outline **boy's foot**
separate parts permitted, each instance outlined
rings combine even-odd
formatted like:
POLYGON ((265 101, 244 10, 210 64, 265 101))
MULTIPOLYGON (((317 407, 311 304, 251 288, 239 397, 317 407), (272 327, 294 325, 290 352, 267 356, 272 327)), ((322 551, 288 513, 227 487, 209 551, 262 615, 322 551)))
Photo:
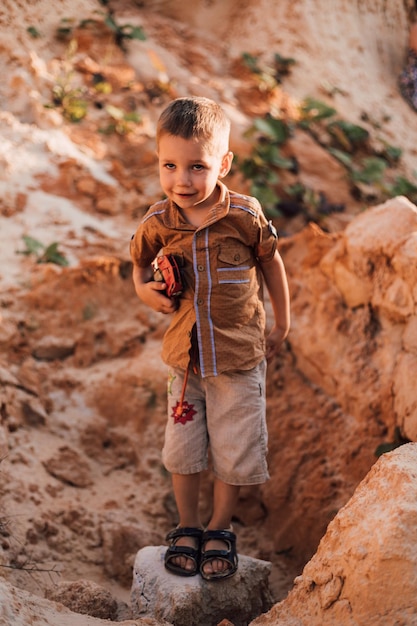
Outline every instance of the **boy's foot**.
POLYGON ((238 559, 236 551, 236 536, 231 530, 208 530, 204 532, 201 542, 200 572, 202 577, 206 580, 215 580, 227 578, 235 574, 238 564, 238 559))
POLYGON ((186 527, 177 527, 168 534, 166 539, 171 542, 165 554, 165 565, 166 569, 177 575, 184 576, 192 576, 197 574, 199 570, 199 563, 201 539, 203 532, 202 528, 186 527))

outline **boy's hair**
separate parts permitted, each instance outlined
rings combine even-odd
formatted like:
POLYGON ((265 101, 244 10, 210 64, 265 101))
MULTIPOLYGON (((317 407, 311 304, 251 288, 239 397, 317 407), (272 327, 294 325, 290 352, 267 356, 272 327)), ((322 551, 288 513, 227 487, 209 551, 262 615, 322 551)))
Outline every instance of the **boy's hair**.
POLYGON ((158 121, 156 136, 157 146, 161 137, 166 134, 177 136, 187 139, 195 138, 204 141, 209 147, 212 152, 218 151, 226 153, 229 149, 230 121, 225 114, 222 108, 214 101, 203 97, 182 97, 174 100, 163 110, 158 121))

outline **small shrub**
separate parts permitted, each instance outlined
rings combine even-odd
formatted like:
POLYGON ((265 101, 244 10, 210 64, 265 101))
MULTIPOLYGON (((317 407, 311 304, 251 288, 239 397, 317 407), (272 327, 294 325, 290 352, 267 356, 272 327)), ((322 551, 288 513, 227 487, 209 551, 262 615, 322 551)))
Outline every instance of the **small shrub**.
POLYGON ((390 187, 389 191, 392 196, 398 196, 400 195, 408 197, 413 204, 417 204, 417 184, 413 183, 406 178, 402 176, 398 176, 390 187))
POLYGON ((336 114, 337 110, 319 100, 309 97, 307 97, 301 104, 299 114, 300 112, 300 121, 299 123, 302 128, 308 129, 310 125, 332 117, 336 114))
POLYGON ((240 170, 246 179, 251 180, 250 193, 259 199, 267 214, 271 216, 280 214, 277 207, 280 198, 277 193, 276 188, 280 180, 278 170, 294 170, 295 164, 293 159, 289 159, 282 155, 280 146, 284 144, 291 134, 291 128, 282 120, 268 116, 264 118, 256 118, 252 126, 246 133, 247 137, 256 136, 256 142, 249 157, 236 162, 240 170))
POLYGON ((26 255, 34 255, 37 263, 51 263, 62 266, 68 266, 68 261, 66 258, 58 249, 59 244, 56 242, 46 246, 37 240, 29 236, 23 236, 23 240, 26 246, 26 249, 22 251, 18 251, 18 253, 26 255))
POLYGON ((369 138, 369 132, 364 128, 355 124, 348 122, 345 120, 336 120, 329 123, 326 128, 334 140, 343 148, 350 152, 365 145, 369 138))
POLYGON ((29 26, 27 29, 28 34, 34 39, 40 38, 41 37, 41 33, 37 30, 37 28, 33 26, 29 26))
POLYGON ((107 105, 105 109, 112 121, 105 127, 100 129, 100 132, 104 134, 111 134, 115 132, 120 135, 125 135, 132 131, 137 124, 141 122, 141 116, 135 112, 125 112, 121 109, 112 105, 107 105))
POLYGON ((262 91, 272 91, 278 84, 282 82, 282 77, 289 74, 291 69, 291 66, 296 63, 295 59, 284 57, 277 53, 275 54, 271 65, 260 65, 257 57, 249 53, 244 52, 242 55, 242 60, 245 66, 257 77, 259 89, 262 91))
POLYGON ((134 26, 130 24, 125 24, 121 25, 116 22, 112 12, 110 10, 104 17, 104 22, 110 29, 113 33, 116 44, 122 49, 125 50, 125 40, 134 40, 134 39, 142 41, 146 40, 146 36, 141 26, 134 26))

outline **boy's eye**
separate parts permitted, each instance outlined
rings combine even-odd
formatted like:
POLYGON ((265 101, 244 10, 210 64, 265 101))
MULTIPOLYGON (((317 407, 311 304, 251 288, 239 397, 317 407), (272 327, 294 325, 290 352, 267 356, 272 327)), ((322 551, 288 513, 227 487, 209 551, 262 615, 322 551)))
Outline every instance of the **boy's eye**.
POLYGON ((172 163, 166 163, 165 166, 165 168, 171 170, 171 169, 175 169, 175 165, 172 163))
POLYGON ((200 171, 204 169, 204 166, 200 164, 194 164, 193 167, 194 170, 200 171))

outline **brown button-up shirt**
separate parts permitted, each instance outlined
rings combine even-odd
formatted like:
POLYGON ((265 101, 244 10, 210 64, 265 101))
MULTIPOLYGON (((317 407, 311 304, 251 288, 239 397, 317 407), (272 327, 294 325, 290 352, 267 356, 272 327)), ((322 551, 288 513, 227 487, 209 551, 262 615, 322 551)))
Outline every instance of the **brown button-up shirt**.
POLYGON ((265 217, 259 202, 254 198, 232 192, 219 180, 220 194, 219 202, 212 207, 204 223, 197 228, 186 221, 175 204, 166 199, 156 203, 149 208, 131 241, 131 253, 133 261, 140 267, 148 267, 159 252, 174 254, 180 263, 185 289, 163 339, 162 358, 168 365, 185 369, 188 365, 192 330, 196 324, 200 369, 202 377, 215 376, 225 371, 251 369, 261 361, 265 353, 265 314, 262 298, 262 281, 259 264, 272 258, 276 249, 277 235, 273 226, 265 217))

